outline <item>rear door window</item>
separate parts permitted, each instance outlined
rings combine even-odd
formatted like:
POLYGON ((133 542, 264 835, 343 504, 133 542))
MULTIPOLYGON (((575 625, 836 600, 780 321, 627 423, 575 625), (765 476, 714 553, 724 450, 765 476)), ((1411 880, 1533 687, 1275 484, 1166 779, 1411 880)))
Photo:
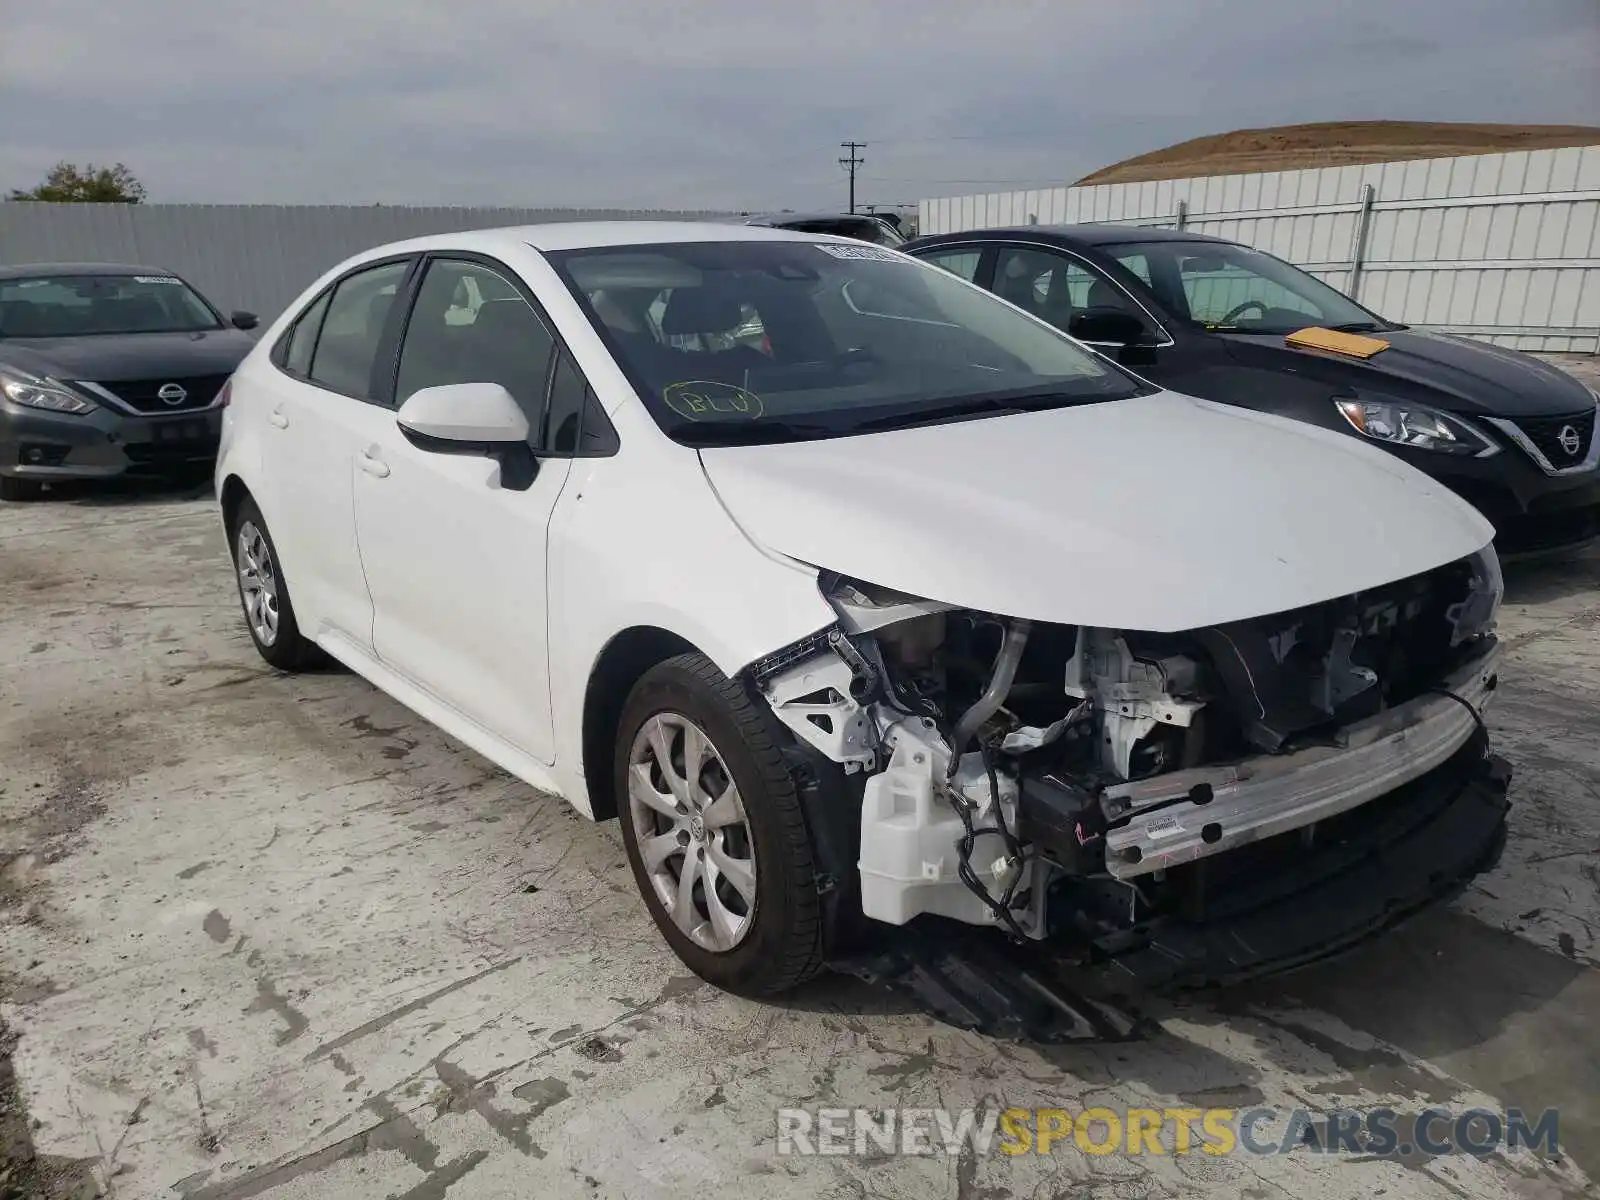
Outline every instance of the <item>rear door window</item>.
POLYGON ((298 318, 288 340, 283 359, 283 367, 293 374, 303 377, 308 376, 315 345, 332 293, 324 293, 298 318))
POLYGON ((336 286, 329 301, 308 372, 311 382, 345 395, 364 400, 373 400, 372 378, 379 344, 397 293, 411 264, 402 261, 388 263, 348 276, 336 286))
POLYGON ((917 255, 921 259, 950 272, 969 282, 975 282, 982 255, 981 249, 957 248, 947 250, 938 250, 917 255))

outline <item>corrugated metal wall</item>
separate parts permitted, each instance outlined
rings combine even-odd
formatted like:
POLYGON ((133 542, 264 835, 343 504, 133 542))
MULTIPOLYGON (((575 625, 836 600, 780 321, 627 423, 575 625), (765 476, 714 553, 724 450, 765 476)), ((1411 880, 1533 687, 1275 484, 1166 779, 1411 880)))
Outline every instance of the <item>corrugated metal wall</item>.
POLYGON ((920 232, 928 234, 1001 226, 1097 221, 1184 228, 1244 242, 1296 263, 1385 317, 1410 324, 1455 332, 1526 350, 1600 352, 1600 145, 1550 150, 1139 183, 1070 187, 926 200, 919 207, 920 232))
POLYGON ((160 266, 184 276, 224 310, 253 310, 267 323, 319 275, 348 256, 378 245, 426 234, 547 222, 593 219, 717 219, 728 214, 705 212, 501 208, 58 204, 0 202, 0 264, 79 261, 130 262, 160 266))

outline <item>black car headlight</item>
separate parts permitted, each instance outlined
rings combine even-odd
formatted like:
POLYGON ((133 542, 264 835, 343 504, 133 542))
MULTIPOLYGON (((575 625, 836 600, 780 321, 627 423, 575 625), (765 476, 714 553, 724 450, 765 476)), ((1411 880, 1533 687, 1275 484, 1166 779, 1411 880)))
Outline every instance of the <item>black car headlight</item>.
POLYGON ((56 380, 48 377, 38 377, 10 368, 0 369, 0 392, 15 403, 32 408, 72 415, 83 415, 95 410, 98 406, 86 397, 56 380))
POLYGON ((1500 447, 1465 419, 1423 404, 1371 393, 1333 398, 1336 408, 1359 434, 1382 442, 1467 457, 1487 458, 1499 453, 1500 447))

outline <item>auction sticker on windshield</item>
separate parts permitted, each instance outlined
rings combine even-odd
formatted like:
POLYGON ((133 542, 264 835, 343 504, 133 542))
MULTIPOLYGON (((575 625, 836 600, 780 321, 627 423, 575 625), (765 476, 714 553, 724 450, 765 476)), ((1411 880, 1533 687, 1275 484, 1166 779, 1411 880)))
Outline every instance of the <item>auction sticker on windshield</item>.
POLYGON ((896 262, 905 262, 905 257, 888 250, 867 244, 853 245, 838 243, 816 243, 818 249, 838 259, 896 262))
POLYGON ((178 284, 181 282, 177 278, 168 276, 134 276, 135 281, 142 284, 178 284))

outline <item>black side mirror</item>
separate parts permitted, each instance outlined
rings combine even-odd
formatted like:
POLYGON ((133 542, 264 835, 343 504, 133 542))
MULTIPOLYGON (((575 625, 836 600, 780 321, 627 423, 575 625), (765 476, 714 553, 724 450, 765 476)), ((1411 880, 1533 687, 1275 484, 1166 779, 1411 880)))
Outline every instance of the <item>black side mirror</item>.
POLYGON ((256 314, 245 311, 233 311, 230 317, 230 323, 237 329, 244 331, 255 329, 259 324, 259 319, 256 314))
POLYGON ((1120 310, 1107 308, 1088 310, 1076 316, 1070 323, 1068 332, 1080 341, 1121 346, 1131 346, 1145 339, 1145 325, 1138 317, 1120 310))

